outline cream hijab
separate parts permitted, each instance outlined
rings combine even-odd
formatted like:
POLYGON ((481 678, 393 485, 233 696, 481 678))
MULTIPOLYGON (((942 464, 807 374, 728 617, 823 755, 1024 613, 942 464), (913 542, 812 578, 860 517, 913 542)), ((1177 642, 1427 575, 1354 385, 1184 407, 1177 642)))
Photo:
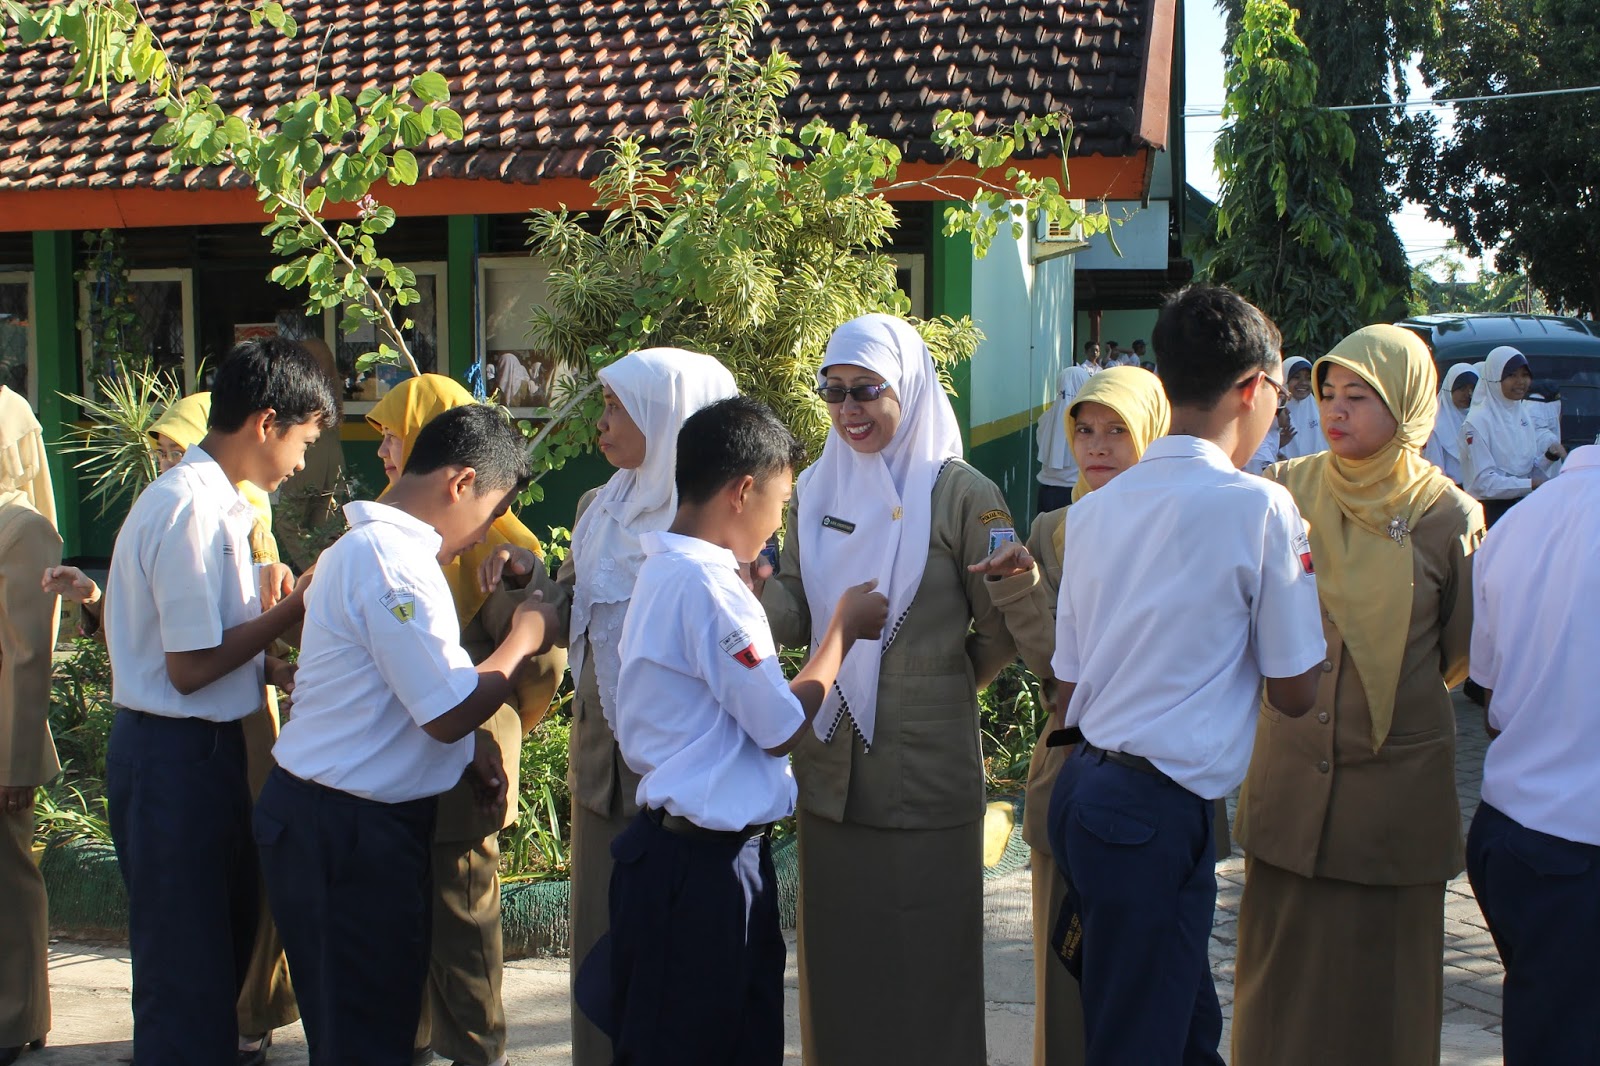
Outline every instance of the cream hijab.
POLYGON ((1437 397, 1438 412, 1434 434, 1441 449, 1459 465, 1462 448, 1462 428, 1468 413, 1456 407, 1452 395, 1453 390, 1462 374, 1473 374, 1475 379, 1481 379, 1477 365, 1470 363, 1456 363, 1447 370, 1437 397))
POLYGON ((889 624, 882 641, 856 641, 813 724, 817 734, 827 742, 847 714, 869 749, 873 739, 881 657, 892 642, 921 583, 928 556, 932 524, 931 497, 936 477, 947 461, 962 454, 957 418, 942 388, 928 346, 908 323, 884 314, 868 314, 844 324, 831 334, 818 382, 831 366, 855 366, 877 373, 893 387, 903 413, 893 440, 878 454, 857 453, 835 432, 830 432, 820 458, 802 474, 799 483, 799 549, 815 644, 830 622, 837 601, 846 588, 875 578, 889 602, 889 624))
POLYGON ((1504 396, 1501 385, 1512 360, 1522 360, 1518 365, 1526 365, 1526 357, 1513 346, 1499 346, 1492 350, 1484 361, 1473 399, 1462 429, 1463 437, 1470 431, 1487 448, 1495 467, 1513 476, 1526 477, 1540 459, 1539 434, 1526 401, 1511 401, 1504 396))
MULTIPOLYGON (((627 602, 644 557, 640 534, 667 529, 676 514, 675 464, 678 432, 687 418, 704 407, 738 393, 733 375, 713 357, 676 348, 650 348, 634 352, 598 371, 599 380, 615 394, 646 439, 645 460, 638 469, 616 471, 584 512, 572 534, 571 551, 576 576, 570 625, 573 678, 581 677, 583 660, 588 650, 587 633, 594 605, 627 602)), ((601 683, 602 695, 615 687, 601 683)))
POLYGON ((26 399, 6 386, 0 385, 0 490, 18 489, 27 496, 32 507, 54 526, 57 522, 57 513, 41 427, 26 399))
POLYGON ((1412 618, 1414 550, 1410 529, 1453 484, 1419 453, 1433 429, 1437 406, 1436 371, 1427 346, 1412 332, 1392 325, 1373 325, 1351 334, 1315 364, 1313 376, 1319 390, 1328 365, 1342 366, 1367 382, 1398 423, 1395 437, 1374 455, 1362 460, 1343 459, 1329 451, 1287 462, 1281 475, 1308 524, 1320 598, 1353 659, 1367 699, 1375 752, 1389 736, 1404 649, 1412 618))

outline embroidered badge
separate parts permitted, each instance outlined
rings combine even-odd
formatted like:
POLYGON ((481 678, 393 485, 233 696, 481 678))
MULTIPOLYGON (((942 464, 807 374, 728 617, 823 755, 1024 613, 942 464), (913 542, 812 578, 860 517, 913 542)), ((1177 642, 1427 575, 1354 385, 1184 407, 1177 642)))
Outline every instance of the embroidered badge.
POLYGON ((1011 522, 1011 517, 1008 512, 998 509, 994 509, 983 513, 980 517, 980 523, 987 525, 996 522, 1011 522))
POLYGON ((824 528, 838 531, 846 535, 852 534, 857 526, 853 523, 831 515, 825 515, 821 523, 824 528))
POLYGON ((994 527, 989 530, 989 545, 988 550, 991 555, 1003 545, 1017 540, 1014 528, 1008 527, 994 527))
POLYGON ((413 591, 408 587, 388 589, 380 599, 381 606, 402 625, 412 622, 416 615, 413 591))
POLYGON ((1470 446, 1474 443, 1474 438, 1472 430, 1469 428, 1465 434, 1465 443, 1470 446))
POLYGON ((1294 548, 1304 573, 1311 576, 1315 573, 1308 534, 1301 532, 1295 539, 1294 548))
POLYGON ((1387 535, 1398 545, 1404 545, 1406 538, 1410 532, 1409 527, 1403 517, 1395 516, 1387 525, 1387 535))
POLYGON ((754 669, 763 661, 761 655, 757 650, 749 633, 741 627, 728 634, 719 641, 719 645, 724 652, 748 669, 754 669))

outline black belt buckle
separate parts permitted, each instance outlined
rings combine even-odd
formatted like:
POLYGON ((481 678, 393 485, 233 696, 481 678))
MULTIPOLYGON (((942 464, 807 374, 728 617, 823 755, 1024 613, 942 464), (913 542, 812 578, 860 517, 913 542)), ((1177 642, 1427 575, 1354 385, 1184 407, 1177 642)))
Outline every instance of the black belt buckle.
POLYGON ((1084 741, 1084 734, 1076 725, 1053 730, 1046 736, 1045 743, 1047 747, 1061 747, 1078 745, 1084 741))

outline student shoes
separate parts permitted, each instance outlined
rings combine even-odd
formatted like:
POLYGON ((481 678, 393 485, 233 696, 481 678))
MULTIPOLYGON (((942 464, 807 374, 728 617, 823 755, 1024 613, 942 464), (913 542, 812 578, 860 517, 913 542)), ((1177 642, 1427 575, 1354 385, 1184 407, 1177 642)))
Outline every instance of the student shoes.
POLYGON ((272 1035, 270 1031, 259 1037, 249 1037, 241 1036, 237 1057, 237 1066, 264 1066, 267 1059, 267 1054, 272 1042, 272 1035))
POLYGON ((0 1048, 0 1066, 9 1066, 17 1061, 24 1052, 41 1050, 45 1045, 45 1038, 40 1038, 23 1045, 4 1048, 0 1048))

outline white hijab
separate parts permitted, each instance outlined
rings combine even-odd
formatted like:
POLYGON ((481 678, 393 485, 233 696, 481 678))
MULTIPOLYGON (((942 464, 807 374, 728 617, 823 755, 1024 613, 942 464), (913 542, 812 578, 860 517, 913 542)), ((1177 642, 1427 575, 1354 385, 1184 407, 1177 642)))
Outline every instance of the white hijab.
MULTIPOLYGON (((668 528, 677 510, 675 471, 677 436, 684 421, 702 407, 737 394, 735 379, 722 364, 710 356, 675 348, 652 348, 634 352, 597 372, 602 383, 612 390, 646 439, 645 461, 637 470, 618 470, 602 488, 574 529, 570 546, 576 575, 570 626, 573 677, 579 680, 588 643, 586 636, 594 605, 624 603, 629 599, 644 555, 639 539, 642 533, 668 528)), ((596 659, 602 697, 614 689, 615 678, 599 677, 602 660, 596 659)))
POLYGON ((1046 469, 1067 469, 1074 465, 1070 449, 1070 442, 1066 427, 1066 418, 1072 396, 1069 391, 1075 394, 1075 382, 1080 375, 1075 367, 1068 365, 1061 370, 1057 377, 1055 399, 1040 420, 1037 431, 1040 466, 1046 469))
MULTIPOLYGON (((1289 399, 1287 406, 1291 426, 1295 429, 1295 435, 1282 451, 1286 459, 1298 458, 1327 450, 1327 442, 1322 430, 1316 388, 1302 400, 1289 399)), ((1283 372, 1285 380, 1301 365, 1308 371, 1312 368, 1310 361, 1302 357, 1292 357, 1284 363, 1283 372)), ((1274 435, 1269 429, 1269 439, 1274 435)))
POLYGON ((818 382, 830 367, 848 365, 875 372, 894 388, 903 415, 892 441, 878 454, 859 454, 835 432, 830 432, 820 458, 800 476, 799 551, 812 623, 813 647, 830 622, 837 601, 846 588, 875 578, 889 602, 889 622, 882 641, 856 641, 813 724, 818 735, 827 742, 847 713, 869 749, 873 740, 881 656, 891 643, 921 583, 928 556, 931 531, 931 497, 936 477, 948 459, 960 457, 962 449, 957 418, 942 388, 926 344, 910 325, 889 315, 867 314, 836 329, 827 346, 818 382))
POLYGON ((1540 458, 1539 434, 1526 401, 1511 401, 1504 396, 1501 385, 1509 362, 1520 358, 1526 366, 1526 357, 1513 346, 1499 346, 1492 350, 1483 363, 1472 404, 1464 421, 1488 449, 1495 467, 1513 476, 1527 476, 1540 458))
POLYGON ((1452 394, 1453 389, 1461 375, 1471 373, 1481 381, 1480 364, 1458 363, 1451 366, 1444 376, 1438 396, 1438 411, 1434 433, 1440 448, 1458 465, 1461 457, 1462 427, 1468 413, 1455 406, 1452 394))

